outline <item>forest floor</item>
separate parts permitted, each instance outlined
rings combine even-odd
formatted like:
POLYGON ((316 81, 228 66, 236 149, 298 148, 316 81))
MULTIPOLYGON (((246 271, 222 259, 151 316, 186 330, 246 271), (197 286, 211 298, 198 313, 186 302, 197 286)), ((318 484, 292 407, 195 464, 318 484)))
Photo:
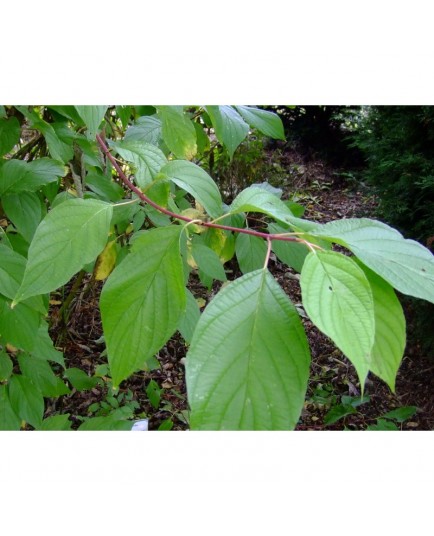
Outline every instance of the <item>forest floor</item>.
MULTIPOLYGON (((434 360, 412 336, 412 312, 407 306, 406 311, 409 340, 396 382, 396 392, 392 393, 386 384, 374 376, 369 374, 365 388, 366 403, 360 404, 360 388, 355 369, 330 340, 316 329, 308 319, 303 319, 312 354, 311 372, 304 408, 296 430, 366 430, 368 426, 389 427, 405 430, 434 430, 434 360), (414 414, 406 419, 382 419, 383 415, 392 410, 409 406, 414 407, 414 414)), ((126 406, 136 419, 149 418, 149 430, 165 429, 180 430, 188 429, 188 407, 185 382, 184 365, 187 348, 182 338, 177 333, 157 355, 161 367, 148 372, 137 373, 121 384, 119 393, 110 393, 110 380, 103 375, 92 389, 79 392, 73 389, 71 394, 60 398, 57 405, 47 412, 45 416, 56 413, 70 413, 74 429, 78 427, 84 419, 105 414, 120 406, 126 406), (159 386, 151 404, 147 388, 152 379, 159 386)), ((324 223, 335 219, 355 217, 375 217, 376 200, 364 185, 356 182, 318 158, 305 158, 301 152, 286 148, 278 154, 279 167, 285 178, 283 199, 296 195, 294 200, 306 207, 305 218, 324 223)), ((68 367, 78 367, 93 376, 98 366, 105 365, 104 343, 99 340, 102 334, 98 305, 99 294, 101 286, 84 279, 82 288, 73 301, 66 329, 55 328, 52 333, 56 345, 63 349, 68 367)), ((272 255, 268 267, 295 304, 301 304, 301 298, 298 277, 272 255)), ((220 286, 217 282, 210 293, 193 276, 190 288, 196 298, 203 298, 203 308, 220 286)), ((230 278, 240 275, 234 261, 226 266, 233 271, 230 278)), ((56 315, 56 305, 51 312, 56 315)))

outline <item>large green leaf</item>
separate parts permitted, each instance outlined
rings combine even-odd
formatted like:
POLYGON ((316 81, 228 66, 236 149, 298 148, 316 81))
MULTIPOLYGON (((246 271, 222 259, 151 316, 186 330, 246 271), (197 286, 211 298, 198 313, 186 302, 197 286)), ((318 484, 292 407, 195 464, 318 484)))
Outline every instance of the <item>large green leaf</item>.
POLYGON ((406 343, 406 323, 401 305, 392 287, 380 277, 361 263, 358 263, 363 270, 370 284, 374 301, 375 327, 375 341, 371 353, 371 359, 370 370, 387 383, 393 392, 395 389, 395 381, 397 372, 402 360, 406 343))
POLYGON ((349 219, 331 222, 319 227, 313 234, 329 239, 350 249, 365 265, 378 274, 395 288, 404 294, 427 300, 434 303, 434 257, 431 252, 416 241, 406 239, 396 230, 381 222, 364 218, 358 219, 349 219))
POLYGON ((236 149, 246 137, 249 131, 249 126, 232 106, 207 106, 206 110, 212 122, 217 137, 221 144, 226 147, 231 159, 236 149))
POLYGON ((21 419, 30 424, 35 428, 39 428, 42 423, 42 419, 44 411, 44 400, 42 395, 38 389, 33 384, 30 379, 21 375, 13 375, 9 383, 9 397, 11 405, 14 411, 21 419))
POLYGON ((105 247, 108 237, 112 212, 112 206, 102 201, 94 200, 72 199, 64 202, 52 209, 40 224, 37 229, 29 249, 28 260, 22 284, 14 300, 16 304, 28 297, 49 292, 68 282, 70 278, 88 263, 94 260, 105 247))
POLYGON ((14 411, 11 405, 8 393, 8 387, 5 385, 0 385, 0 431, 18 431, 21 425, 21 421, 17 414, 14 411))
POLYGON ((108 106, 74 106, 79 115, 86 125, 88 130, 87 132, 88 138, 93 140, 98 132, 99 127, 102 121, 107 110, 108 106))
POLYGON ((129 141, 124 141, 111 144, 123 158, 134 165, 136 169, 135 181, 140 188, 144 188, 151 183, 160 170, 167 162, 167 160, 163 152, 157 147, 148 143, 144 143, 140 141, 131 140, 129 141))
POLYGON ((277 114, 264 110, 252 107, 242 106, 236 106, 237 110, 248 124, 256 128, 265 135, 272 138, 277 139, 285 140, 284 128, 281 119, 277 114))
POLYGON ((19 194, 12 194, 2 197, 2 202, 3 208, 8 218, 27 241, 31 242, 34 234, 44 214, 44 206, 36 193, 32 192, 22 192, 19 194))
POLYGON ((262 187, 254 186, 250 186, 244 190, 235 198, 230 207, 229 213, 234 214, 244 212, 257 212, 266 214, 278 220, 289 224, 293 217, 289 208, 277 197, 262 187))
POLYGON ((216 218, 222 215, 222 202, 219 190, 212 178, 201 168, 192 162, 179 160, 177 161, 172 161, 165 165, 161 170, 164 175, 178 186, 189 193, 204 207, 206 211, 212 218, 216 218))
POLYGON ((289 299, 268 271, 261 269, 249 273, 231 283, 219 292, 206 308, 196 328, 186 362, 186 377, 191 415, 191 428, 201 430, 289 430, 295 427, 302 409, 308 380, 310 357, 307 341, 299 316, 289 299))
POLYGON ((181 226, 169 226, 146 232, 135 240, 132 251, 112 273, 107 280, 101 294, 100 306, 110 368, 114 384, 117 385, 138 369, 160 349, 177 329, 181 315, 185 308, 185 290, 183 282, 183 269, 179 246, 181 226))
POLYGON ((158 115, 161 119, 162 123, 162 134, 164 141, 169 149, 177 158, 191 160, 195 155, 197 151, 196 132, 192 122, 183 110, 183 106, 157 106, 158 115))
POLYGON ((263 267, 267 250, 267 246, 265 240, 261 238, 247 234, 239 233, 236 239, 235 249, 238 262, 241 270, 244 274, 258 269, 263 267))
POLYGON ((332 339, 337 346, 350 360, 356 368, 362 388, 371 365, 371 353, 375 337, 374 303, 370 286, 363 271, 352 259, 336 252, 325 252, 311 253, 306 257, 301 274, 300 282, 302 293, 303 306, 313 323, 324 333, 332 339))
POLYGON ((28 163, 21 160, 9 160, 0 167, 0 195, 12 193, 20 193, 25 191, 34 192, 38 191, 43 186, 47 184, 58 180, 58 178, 65 175, 65 169, 62 164, 54 160, 47 158, 41 158, 28 163))
POLYGON ((9 152, 18 142, 19 144, 21 130, 19 122, 16 117, 7 118, 0 118, 0 156, 2 156, 9 152))

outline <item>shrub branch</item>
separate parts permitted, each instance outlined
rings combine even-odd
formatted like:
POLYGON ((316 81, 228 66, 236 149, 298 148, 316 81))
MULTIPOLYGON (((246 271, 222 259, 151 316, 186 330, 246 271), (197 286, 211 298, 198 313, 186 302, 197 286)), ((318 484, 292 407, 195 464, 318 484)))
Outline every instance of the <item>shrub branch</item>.
POLYGON ((180 214, 175 213, 159 205, 153 201, 131 182, 122 170, 115 158, 110 152, 107 146, 104 142, 101 136, 97 133, 96 138, 103 152, 110 161, 124 184, 144 202, 148 204, 160 212, 176 219, 210 228, 215 228, 240 233, 247 234, 265 239, 270 243, 273 240, 302 243, 311 248, 321 249, 320 247, 305 240, 299 237, 287 234, 271 234, 244 228, 235 227, 208 222, 198 221, 180 214))

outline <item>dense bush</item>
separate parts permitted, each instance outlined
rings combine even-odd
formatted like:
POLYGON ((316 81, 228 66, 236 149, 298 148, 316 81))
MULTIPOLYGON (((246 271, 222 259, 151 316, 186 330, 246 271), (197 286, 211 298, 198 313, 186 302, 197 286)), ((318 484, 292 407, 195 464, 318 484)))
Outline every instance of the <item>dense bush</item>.
POLYGON ((434 106, 376 106, 370 108, 363 126, 355 135, 355 144, 363 151, 367 164, 364 176, 368 183, 374 186, 379 195, 379 210, 382 217, 407 235, 432 247, 431 238, 434 234, 434 106))
MULTIPOLYGON (((362 126, 354 135, 355 143, 363 152, 367 165, 363 175, 368 184, 374 186, 379 198, 379 217, 398 228, 401 232, 425 244, 433 251, 434 223, 434 106, 374 106, 370 107, 362 126)), ((426 350, 431 351, 434 344, 434 306, 425 303, 422 307, 414 307, 416 313, 412 334, 421 341, 426 350)))

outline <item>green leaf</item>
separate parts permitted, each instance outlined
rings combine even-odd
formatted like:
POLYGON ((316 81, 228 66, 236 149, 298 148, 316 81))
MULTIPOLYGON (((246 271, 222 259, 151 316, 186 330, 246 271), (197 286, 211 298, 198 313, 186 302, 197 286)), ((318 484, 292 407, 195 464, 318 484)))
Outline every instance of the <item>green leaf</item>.
POLYGON ((162 124, 160 119, 156 116, 145 116, 137 119, 134 125, 127 129, 124 140, 127 141, 137 141, 143 143, 159 146, 162 139, 162 124))
MULTIPOLYGON (((308 247, 305 244, 297 242, 290 242, 279 240, 272 240, 272 251, 276 254, 280 261, 289 266, 300 273, 302 269, 305 259, 309 251, 308 247)), ((274 224, 268 226, 269 233, 278 234, 288 232, 288 230, 274 224)))
POLYGON ((167 207, 170 195, 170 185, 169 181, 162 179, 158 179, 153 181, 146 191, 146 195, 153 201, 159 205, 163 207, 167 207))
POLYGON ((35 192, 41 189, 41 187, 49 183, 56 181, 65 175, 65 167, 60 163, 48 158, 41 158, 28 163, 21 160, 9 160, 0 167, 0 195, 2 196, 7 193, 20 193, 26 191, 35 192))
POLYGON ((122 187, 117 183, 110 179, 106 176, 98 173, 89 173, 86 177, 86 186, 104 200, 114 202, 118 201, 122 199, 124 195, 124 191, 122 187))
POLYGON ((0 382, 2 382, 7 381, 10 377, 12 373, 13 369, 13 363, 9 356, 5 351, 4 349, 0 349, 0 382))
POLYGON ((75 123, 80 126, 84 126, 84 123, 77 111, 75 107, 71 105, 51 105, 47 107, 64 117, 71 120, 75 123))
POLYGON ((195 329, 200 317, 200 310, 198 304, 196 300, 190 291, 186 288, 186 310, 180 318, 178 329, 185 341, 189 344, 193 336, 195 329))
POLYGON ((122 420, 115 416, 111 415, 104 417, 97 417, 91 418, 87 420, 79 427, 78 431, 128 431, 132 429, 133 423, 127 420, 122 420))
POLYGON ((172 419, 169 418, 162 421, 158 428, 158 431, 170 431, 173 427, 173 423, 172 419))
MULTIPOLYGON (((26 265, 26 259, 18 253, 2 244, 0 244, 0 293, 12 300, 18 290, 23 277, 26 265)), ((32 297, 25 302, 31 309, 44 315, 47 313, 47 305, 44 304, 42 297, 32 297)))
POLYGON ((24 273, 26 262, 25 258, 15 251, 0 243, 0 293, 12 300, 18 289, 24 273))
POLYGON ((42 395, 29 378, 19 375, 13 375, 9 383, 9 397, 11 405, 14 411, 21 419, 30 424, 37 429, 41 427, 44 410, 44 400, 42 395))
POLYGON ((32 127, 38 129, 43 134, 51 157, 61 162, 65 163, 73 158, 74 154, 72 143, 68 144, 61 140, 58 136, 52 125, 38 118, 39 119, 32 119, 31 122, 32 127))
POLYGON ((158 409, 160 404, 161 394, 161 390, 158 384, 158 383, 151 379, 146 389, 146 393, 149 400, 149 401, 154 409, 158 409))
POLYGON ((388 421, 384 419, 378 419, 376 424, 373 425, 369 425, 366 429, 368 431, 398 431, 398 427, 392 422, 388 421))
POLYGON ((42 424, 40 428, 41 431, 71 431, 71 422, 69 419, 70 413, 65 414, 57 415, 49 417, 43 420, 42 424))
POLYGON ((248 273, 263 267, 267 251, 267 247, 264 239, 247 234, 239 233, 236 239, 235 248, 237 259, 241 270, 243 274, 248 273))
POLYGON ((217 254, 210 248, 193 240, 192 249, 192 255, 200 270, 201 270, 208 276, 212 278, 223 282, 227 280, 225 271, 217 254))
POLYGON ((54 348, 53 343, 48 332, 48 324, 44 321, 42 321, 39 326, 38 332, 31 353, 35 358, 39 359, 52 361, 62 366, 62 368, 65 368, 65 365, 63 353, 58 350, 54 348))
POLYGON ((97 377, 91 376, 93 377, 88 376, 84 371, 78 368, 73 367, 65 370, 64 372, 64 376, 71 384, 77 391, 81 391, 90 390, 96 386, 101 380, 97 377))
POLYGON ((399 232, 383 223, 365 218, 356 218, 330 222, 317 229, 314 234, 328 239, 344 246, 351 250, 364 264, 379 275, 395 288, 404 294, 427 300, 434 303, 434 257, 429 250, 415 241, 403 238, 399 232))
POLYGON ((338 405, 333 407, 328 411, 324 417, 324 424, 327 426, 335 423, 342 418, 349 415, 357 413, 357 410, 351 405, 338 405))
POLYGON ((107 110, 108 106, 75 106, 76 111, 84 122, 88 129, 87 133, 88 139, 93 140, 98 132, 101 123, 107 110))
POLYGON ((373 296, 374 304, 375 326, 375 341, 371 353, 371 359, 370 370, 380 378, 385 381, 393 392, 395 391, 395 385, 396 375, 404 354, 406 342, 406 324, 404 314, 400 303, 392 287, 383 279, 361 263, 358 263, 364 272, 370 284, 373 296))
POLYGON ((21 303, 12 310, 10 305, 4 297, 0 295, 0 336, 4 341, 24 350, 29 351, 33 349, 39 326, 41 315, 26 303, 21 303))
POLYGON ((183 110, 183 106, 157 106, 157 111, 158 115, 161 119, 162 125, 162 134, 164 141, 169 149, 177 158, 191 160, 195 155, 197 151, 196 132, 192 122, 183 110))
POLYGON ((246 137, 249 131, 249 126, 232 106, 207 106, 206 110, 212 122, 217 137, 220 143, 226 147, 231 158, 231 160, 236 149, 246 137))
POLYGON ((284 202, 279 199, 279 198, 262 187, 254 186, 250 186, 238 194, 231 205, 229 212, 233 214, 244 212, 257 212, 266 214, 276 219, 285 223, 290 223, 293 217, 291 212, 284 202))
POLYGON ((206 211, 212 218, 216 218, 222 215, 222 202, 219 190, 212 178, 201 168, 195 164, 191 162, 179 160, 180 161, 172 161, 167 164, 161 169, 161 173, 165 174, 168 179, 184 190, 189 193, 204 207, 206 211))
POLYGON ((237 110, 248 124, 256 128, 265 135, 274 139, 285 140, 284 128, 280 117, 275 113, 252 107, 242 106, 236 106, 237 110))
POLYGON ((195 129, 197 141, 197 150, 199 154, 202 154, 210 148, 210 141, 201 124, 197 122, 193 123, 195 129))
POLYGON ((134 165, 136 170, 135 181, 140 188, 144 188, 149 185, 162 168, 168 162, 163 152, 157 147, 148 143, 144 143, 139 141, 131 140, 132 141, 112 142, 111 144, 121 156, 123 158, 134 165))
POLYGON ((366 403, 370 402, 371 399, 369 395, 366 395, 362 397, 359 396, 355 397, 346 395, 342 395, 341 398, 342 405, 350 405, 355 408, 366 403))
POLYGON ((2 156, 9 152, 15 145, 19 143, 20 139, 21 130, 19 122, 16 117, 7 118, 0 118, 0 156, 2 156))
POLYGON ((47 361, 41 360, 25 354, 20 354, 18 360, 21 371, 25 377, 29 378, 35 386, 42 394, 45 397, 56 397, 70 393, 70 390, 64 382, 58 377, 54 373, 47 361))
POLYGON ((295 428, 303 406, 309 372, 310 355, 306 337, 299 317, 292 303, 268 271, 261 269, 247 274, 229 284, 219 292, 206 308, 197 325, 186 361, 186 377, 189 402, 191 410, 191 428, 199 430, 287 430, 295 428))
POLYGON ((28 297, 53 291, 69 281, 71 277, 88 263, 94 260, 104 248, 107 242, 112 214, 112 206, 102 201, 94 200, 72 199, 64 202, 50 211, 38 227, 28 252, 28 260, 22 284, 14 301, 18 303, 28 297))
POLYGON ((375 335, 374 305, 371 288, 364 273, 352 259, 336 252, 325 252, 311 253, 306 257, 301 274, 300 284, 302 292, 303 306, 313 323, 324 333, 333 340, 336 345, 348 358, 356 368, 362 388, 371 365, 371 351, 374 343, 375 335))
POLYGON ((116 106, 116 112, 117 116, 121 119, 122 125, 125 129, 127 127, 131 116, 133 112, 133 108, 129 105, 125 106, 121 105, 117 105, 119 106, 116 106))
POLYGON ((180 317, 185 308, 185 290, 183 282, 183 269, 179 246, 181 226, 170 226, 152 230, 140 235, 134 242, 131 253, 115 269, 106 281, 101 294, 100 306, 110 368, 115 386, 145 364, 167 341, 177 328, 180 317))
POLYGON ((44 206, 36 193, 32 192, 22 192, 19 194, 12 194, 2 197, 2 205, 7 217, 11 221, 22 236, 30 243, 37 228, 44 214, 44 206))
POLYGON ((0 431, 16 431, 20 430, 21 425, 21 421, 12 408, 8 393, 8 387, 5 385, 0 385, 0 431))
POLYGON ((401 407, 394 410, 390 411, 383 415, 384 419, 394 420, 401 423, 407 420, 417 413, 417 406, 404 406, 406 407, 401 407))

